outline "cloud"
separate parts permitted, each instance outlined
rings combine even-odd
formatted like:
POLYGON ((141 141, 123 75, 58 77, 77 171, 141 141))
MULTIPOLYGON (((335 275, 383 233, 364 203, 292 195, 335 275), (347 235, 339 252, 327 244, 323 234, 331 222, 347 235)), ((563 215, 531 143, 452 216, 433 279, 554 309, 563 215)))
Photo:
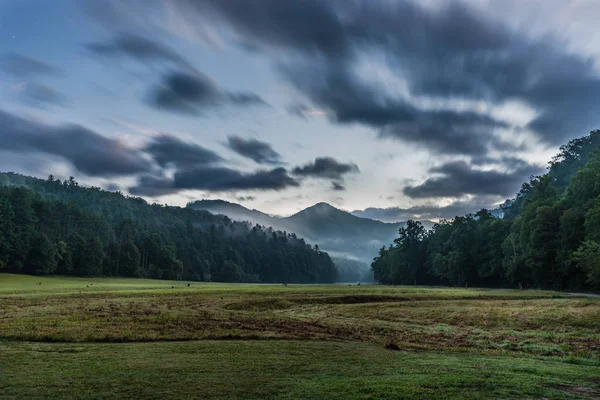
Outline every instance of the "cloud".
POLYGON ((223 89, 209 77, 199 72, 195 73, 186 73, 178 71, 163 76, 163 82, 152 90, 149 99, 150 104, 156 108, 168 111, 189 114, 198 114, 207 109, 212 109, 227 106, 267 106, 266 102, 256 94, 240 92, 230 92, 223 89))
POLYGON ((216 108, 226 106, 266 106, 266 102, 256 94, 249 92, 232 92, 223 89, 210 77, 195 69, 187 60, 165 45, 142 36, 129 33, 120 33, 112 41, 104 43, 92 43, 85 45, 88 49, 99 56, 116 58, 126 57, 143 64, 154 63, 167 63, 177 68, 162 76, 162 82, 152 89, 148 101, 152 106, 164 110, 187 114, 198 114, 209 108, 216 108))
POLYGON ((317 157, 314 162, 311 162, 302 166, 295 167, 292 172, 295 175, 305 177, 309 177, 325 179, 343 180, 343 175, 350 173, 358 173, 359 169, 357 165, 352 163, 342 163, 330 157, 317 157))
POLYGON ((461 197, 467 195, 490 195, 507 196, 516 193, 522 182, 532 175, 542 172, 542 168, 524 162, 513 166, 509 172, 503 172, 496 170, 486 170, 476 169, 464 161, 454 161, 429 169, 430 173, 439 175, 429 178, 421 184, 414 186, 408 186, 403 189, 403 193, 412 198, 461 197))
POLYGON ((195 166, 217 163, 223 160, 218 154, 197 144, 193 143, 185 142, 171 135, 162 134, 158 136, 145 147, 144 151, 151 155, 156 162, 162 167, 166 167, 171 165, 180 168, 187 168, 195 166))
POLYGON ((20 118, 0 110, 0 146, 1 150, 23 153, 44 153, 59 157, 70 163, 78 170, 90 176, 109 176, 128 175, 146 171, 150 169, 151 165, 138 150, 129 148, 120 141, 107 138, 95 132, 78 125, 50 126, 20 118))
POLYGON ((207 1, 181 0, 177 4, 182 18, 192 18, 200 16, 205 21, 225 23, 237 33, 236 43, 243 43, 245 48, 260 50, 271 49, 301 51, 308 54, 318 53, 340 57, 345 55, 351 43, 347 42, 348 38, 343 23, 338 16, 335 10, 333 1, 324 2, 313 0, 292 3, 275 0, 237 2, 225 0, 207 1))
POLYGON ((104 43, 90 43, 86 45, 89 50, 98 55, 105 57, 128 57, 142 63, 153 62, 169 62, 186 68, 193 69, 187 61, 173 50, 162 44, 138 35, 129 33, 122 33, 114 37, 112 41, 104 43))
POLYGON ((19 54, 11 53, 0 58, 0 69, 7 73, 24 79, 39 76, 54 76, 59 75, 63 72, 55 67, 42 61, 19 54))
POLYGON ((333 181, 331 182, 332 186, 332 189, 335 191, 344 191, 346 190, 345 186, 341 183, 333 181))
POLYGON ((121 186, 113 182, 112 182, 105 185, 105 190, 114 192, 121 191, 121 186))
MULTIPOLYGON (((514 29, 461 2, 453 1, 427 6, 411 1, 385 2, 361 1, 323 1, 311 0, 296 2, 273 0, 248 1, 222 0, 204 1, 182 0, 175 4, 182 19, 200 18, 207 25, 219 28, 224 38, 269 56, 298 91, 327 112, 335 123, 344 124, 357 123, 375 128, 380 135, 431 147, 437 152, 469 154, 484 154, 491 148, 511 146, 499 137, 503 128, 530 128, 545 143, 555 144, 571 137, 576 132, 586 132, 596 127, 600 118, 596 111, 600 106, 600 79, 594 60, 569 51, 565 44, 553 37, 536 37, 524 30, 514 29), (499 106, 508 101, 522 101, 534 109, 538 115, 524 127, 516 126, 457 106, 464 101, 483 102, 490 106, 499 106), (379 61, 382 68, 405 86, 403 91, 392 92, 397 85, 378 85, 371 82, 378 71, 366 77, 360 63, 366 59, 379 61), (423 105, 424 98, 435 105, 423 105)), ((302 115, 302 108, 295 107, 292 112, 302 115)))
POLYGON ((236 201, 242 202, 247 201, 253 201, 257 198, 254 196, 237 196, 235 197, 236 201))
POLYGON ((281 167, 269 170, 263 170, 247 173, 224 167, 209 167, 202 166, 175 172, 173 179, 160 177, 145 176, 139 179, 137 185, 129 189, 130 193, 137 195, 157 196, 187 190, 225 191, 246 190, 280 190, 290 187, 298 187, 301 183, 288 175, 286 170, 281 167))
POLYGON ((372 207, 361 210, 352 211, 352 214, 359 217, 379 220, 385 222, 396 222, 405 221, 410 219, 417 220, 451 219, 457 216, 473 213, 483 208, 488 209, 496 209, 499 198, 495 196, 474 196, 473 198, 465 200, 458 200, 446 205, 427 204, 404 208, 399 207, 379 208, 372 207))
MULTIPOLYGON (((221 192, 243 190, 280 190, 290 187, 297 187, 301 184, 287 173, 285 168, 276 168, 268 170, 260 170, 252 172, 245 172, 221 165, 225 160, 216 153, 197 144, 183 141, 173 136, 163 134, 152 140, 143 150, 152 157, 163 170, 160 174, 145 173, 139 177, 135 186, 129 188, 129 192, 134 195, 147 196, 159 196, 176 193, 185 190, 200 190, 221 192), (172 166, 176 169, 171 177, 167 176, 164 169, 172 166)), ((239 198, 245 201, 253 200, 253 196, 247 196, 239 198)))
POLYGON ((342 124, 360 123, 377 129, 380 136, 404 140, 423 145, 437 152, 449 154, 486 154, 489 148, 513 149, 515 146, 500 139, 494 134, 495 129, 508 128, 508 124, 486 115, 470 111, 438 110, 424 110, 416 107, 406 100, 390 97, 380 90, 367 85, 351 72, 332 64, 326 64, 309 67, 301 66, 281 67, 282 71, 295 86, 303 92, 319 107, 329 110, 328 114, 334 122, 342 124), (313 76, 320 76, 316 81, 313 76))
POLYGON ((166 177, 147 175, 143 175, 138 178, 135 186, 128 188, 129 193, 135 196, 145 196, 156 197, 175 193, 179 191, 175 186, 173 179, 166 177))
POLYGON ((277 164, 281 163, 281 155, 273 149, 270 144, 254 139, 245 139, 238 136, 228 136, 228 147, 238 154, 254 161, 259 164, 277 164))
POLYGON ((289 187, 299 187, 299 182, 288 175, 286 169, 280 167, 269 170, 262 170, 250 173, 245 173, 228 168, 198 168, 191 170, 183 171, 175 173, 175 180, 177 187, 189 189, 201 189, 213 191, 246 190, 280 190, 289 187))

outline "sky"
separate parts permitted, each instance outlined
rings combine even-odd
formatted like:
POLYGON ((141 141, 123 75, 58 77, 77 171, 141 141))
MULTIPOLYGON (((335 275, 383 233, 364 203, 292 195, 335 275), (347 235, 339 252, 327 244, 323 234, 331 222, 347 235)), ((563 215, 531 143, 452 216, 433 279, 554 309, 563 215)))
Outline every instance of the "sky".
POLYGON ((197 199, 224 199, 272 214, 289 215, 320 201, 386 221, 447 218, 493 207, 514 196, 528 176, 540 174, 561 145, 600 127, 600 31, 595 27, 600 5, 596 0, 474 0, 470 1, 350 0, 114 0, 0 0, 0 169, 44 178, 50 174, 62 179, 74 176, 80 183, 115 190, 153 202, 182 206, 197 199))

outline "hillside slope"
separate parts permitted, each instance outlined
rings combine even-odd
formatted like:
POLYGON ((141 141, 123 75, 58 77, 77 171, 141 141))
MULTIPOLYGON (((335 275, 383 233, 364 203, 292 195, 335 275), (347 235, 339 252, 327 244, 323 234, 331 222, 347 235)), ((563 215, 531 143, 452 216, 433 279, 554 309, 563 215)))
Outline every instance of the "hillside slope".
POLYGON ((220 200, 202 200, 188 204, 189 208, 208 211, 215 214, 222 214, 239 221, 247 221, 265 226, 269 226, 281 231, 292 232, 299 236, 304 238, 310 243, 315 244, 335 257, 359 260, 365 263, 370 263, 380 247, 389 243, 397 236, 398 231, 405 223, 387 223, 371 219, 358 217, 325 203, 319 203, 305 209, 289 217, 274 217, 256 210, 251 210, 240 205, 220 200))

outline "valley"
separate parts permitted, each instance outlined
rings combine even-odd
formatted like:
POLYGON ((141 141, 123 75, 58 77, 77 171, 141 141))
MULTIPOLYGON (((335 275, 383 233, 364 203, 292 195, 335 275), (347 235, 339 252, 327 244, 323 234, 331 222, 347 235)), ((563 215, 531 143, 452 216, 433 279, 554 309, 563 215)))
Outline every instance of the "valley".
MULTIPOLYGON (((214 214, 223 214, 236 221, 246 221, 266 227, 295 234, 310 243, 329 253, 340 272, 338 280, 342 282, 373 282, 372 273, 369 266, 381 247, 389 245, 398 235, 398 230, 407 224, 403 222, 389 223, 367 218, 359 217, 325 203, 316 204, 288 217, 272 216, 257 210, 252 210, 237 204, 221 200, 200 200, 188 204, 188 208, 208 211, 214 214)), ((432 221, 421 221, 428 230, 434 226, 432 221)))

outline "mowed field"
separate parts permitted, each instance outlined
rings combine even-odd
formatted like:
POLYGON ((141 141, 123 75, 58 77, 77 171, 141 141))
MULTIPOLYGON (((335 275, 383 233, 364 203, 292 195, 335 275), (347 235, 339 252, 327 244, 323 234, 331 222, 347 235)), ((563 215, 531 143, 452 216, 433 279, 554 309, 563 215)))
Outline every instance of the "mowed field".
POLYGON ((0 399, 25 398, 101 398, 304 399, 541 398, 600 398, 600 299, 572 297, 555 292, 535 291, 341 285, 274 285, 194 283, 133 279, 38 277, 0 274, 0 399))

